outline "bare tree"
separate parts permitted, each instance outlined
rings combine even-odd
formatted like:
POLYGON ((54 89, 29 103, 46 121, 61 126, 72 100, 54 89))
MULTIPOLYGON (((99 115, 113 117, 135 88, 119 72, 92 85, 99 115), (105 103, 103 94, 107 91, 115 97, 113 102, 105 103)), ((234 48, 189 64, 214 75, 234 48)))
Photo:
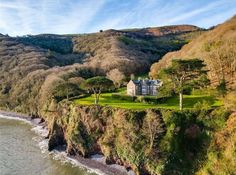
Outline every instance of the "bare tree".
POLYGON ((113 69, 107 73, 107 77, 111 80, 113 81, 113 82, 116 86, 117 87, 119 88, 122 84, 125 78, 125 77, 124 73, 119 70, 120 69, 114 68, 116 69, 113 69))
POLYGON ((150 153, 155 145, 156 142, 160 136, 164 133, 163 124, 160 118, 161 118, 159 113, 157 113, 151 110, 150 109, 147 113, 146 117, 144 118, 143 125, 143 130, 144 134, 148 139, 149 140, 148 142, 149 146, 147 154, 148 153, 150 153))

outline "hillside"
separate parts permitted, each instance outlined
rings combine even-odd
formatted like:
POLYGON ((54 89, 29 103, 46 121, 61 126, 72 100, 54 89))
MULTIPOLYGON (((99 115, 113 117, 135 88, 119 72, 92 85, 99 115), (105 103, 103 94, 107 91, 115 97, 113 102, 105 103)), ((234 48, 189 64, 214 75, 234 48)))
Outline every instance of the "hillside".
POLYGON ((118 68, 123 72, 128 75, 132 73, 140 73, 147 72, 151 64, 156 61, 167 52, 179 49, 190 40, 201 33, 204 30, 195 26, 185 25, 181 25, 177 26, 171 26, 141 29, 119 30, 112 30, 102 31, 98 33, 74 35, 56 35, 48 34, 34 35, 29 35, 22 37, 17 37, 16 41, 24 44, 49 50, 58 53, 66 55, 71 54, 78 54, 83 55, 83 63, 99 70, 100 73, 105 73, 114 68, 118 68), (128 69, 127 69, 122 65, 127 65, 134 65, 128 69))
POLYGON ((132 73, 142 73, 147 72, 151 64, 152 63, 159 59, 166 53, 170 51, 179 49, 190 40, 195 36, 200 34, 202 30, 194 26, 169 26, 168 28, 164 27, 148 29, 124 30, 109 30, 94 34, 82 35, 77 37, 73 37, 73 41, 74 45, 73 51, 77 53, 81 52, 86 53, 88 57, 85 60, 85 64, 95 68, 100 67, 100 72, 106 72, 116 68, 120 69, 123 72, 128 76, 132 73), (123 65, 133 65, 128 67, 123 65))
POLYGON ((172 59, 180 58, 184 59, 195 58, 199 58, 203 60, 207 66, 209 79, 211 80, 212 85, 217 86, 222 79, 225 79, 229 88, 236 88, 236 28, 236 15, 233 18, 220 25, 219 25, 212 30, 206 32, 193 40, 182 48, 181 50, 167 53, 160 61, 152 65, 150 73, 151 76, 155 77, 160 69, 169 65, 172 59))
MULTIPOLYGON (((103 154, 107 164, 118 164, 123 166, 128 170, 132 170, 138 175, 164 175, 181 174, 192 175, 197 174, 201 175, 210 174, 234 174, 236 165, 235 156, 235 138, 236 134, 235 105, 236 93, 230 92, 221 98, 211 89, 194 90, 194 93, 184 96, 184 110, 179 111, 178 98, 174 95, 166 97, 150 96, 128 96, 123 87, 118 87, 101 88, 105 83, 100 84, 97 80, 102 78, 111 82, 103 77, 94 76, 107 76, 113 70, 118 77, 120 73, 124 77, 122 81, 128 81, 133 73, 137 76, 147 73, 152 65, 150 75, 156 77, 160 69, 168 66, 173 58, 187 58, 198 57, 204 60, 209 70, 208 74, 213 85, 218 85, 222 78, 226 79, 228 87, 235 88, 236 56, 236 16, 230 20, 208 31, 195 26, 185 25, 159 27, 139 29, 109 30, 88 34, 55 35, 51 34, 30 35, 19 37, 12 37, 0 34, 0 109, 6 111, 13 111, 27 114, 33 118, 39 116, 41 124, 48 128, 48 150, 50 151, 59 146, 64 147, 69 156, 81 156, 87 158, 96 154, 103 154), (87 85, 90 77, 96 78, 95 87, 101 94, 99 104, 93 105, 94 99, 91 88, 87 85)), ((165 90, 168 86, 164 85, 165 90)))
POLYGON ((137 35, 143 35, 150 36, 148 35, 157 36, 161 36, 171 34, 177 34, 185 32, 193 31, 197 31, 200 29, 196 26, 188 25, 172 25, 172 26, 154 27, 139 29, 131 29, 123 30, 121 31, 127 32, 131 32, 136 34, 137 35))
POLYGON ((169 27, 164 27, 148 29, 140 29, 140 31, 124 31, 110 30, 97 33, 72 35, 63 35, 43 34, 34 36, 30 35, 19 37, 11 37, 0 34, 0 74, 1 78, 0 91, 0 106, 7 109, 19 111, 27 113, 37 114, 41 108, 40 104, 46 104, 46 100, 51 98, 52 93, 62 99, 64 94, 60 94, 60 89, 67 87, 71 89, 71 96, 81 94, 76 90, 81 82, 81 79, 97 75, 104 75, 112 69, 117 68, 128 77, 131 73, 138 74, 147 72, 151 64, 159 59, 168 52, 179 49, 190 40, 201 33, 201 29, 194 26, 171 26, 169 27), (154 34, 144 32, 151 30, 154 34))
POLYGON ((80 155, 85 157, 89 157, 95 153, 104 155, 108 164, 116 163, 134 171, 136 175, 170 175, 174 174, 199 175, 214 174, 218 175, 227 174, 234 174, 235 170, 235 116, 223 108, 191 110, 181 111, 156 109, 132 110, 106 106, 89 105, 83 106, 64 101, 52 106, 44 113, 44 117, 48 122, 48 126, 50 131, 49 140, 49 150, 66 143, 66 149, 69 155, 80 155))

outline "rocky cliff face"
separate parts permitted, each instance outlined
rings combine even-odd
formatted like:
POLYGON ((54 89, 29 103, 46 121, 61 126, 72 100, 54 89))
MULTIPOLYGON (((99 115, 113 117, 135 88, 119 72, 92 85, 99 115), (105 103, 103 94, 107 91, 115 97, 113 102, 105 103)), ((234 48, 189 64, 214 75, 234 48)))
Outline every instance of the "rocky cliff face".
POLYGON ((49 149, 51 150, 58 146, 65 145, 68 155, 79 155, 87 158, 95 154, 104 154, 107 164, 111 164, 116 163, 134 171, 138 175, 181 174, 208 174, 209 170, 212 172, 233 172, 235 168, 225 167, 225 163, 216 155, 222 155, 223 160, 226 160, 234 167, 234 150, 227 146, 227 144, 231 145, 235 143, 235 128, 233 124, 235 121, 235 113, 230 116, 231 112, 223 108, 195 110, 189 110, 181 112, 177 111, 160 109, 151 109, 139 111, 101 106, 94 106, 96 105, 86 106, 76 105, 69 102, 63 101, 58 104, 50 105, 47 111, 42 111, 41 115, 47 121, 50 133, 49 138, 49 149), (230 137, 223 135, 233 133, 230 137), (226 158, 230 155, 230 160, 226 158), (216 165, 220 167, 218 171, 216 165))
POLYGON ((94 154, 103 154, 106 158, 107 163, 116 163, 132 169, 138 174, 150 174, 158 164, 156 164, 162 155, 159 149, 159 144, 166 131, 164 122, 161 114, 159 110, 136 111, 132 111, 124 109, 114 109, 109 107, 91 106, 82 106, 67 105, 63 106, 60 106, 60 110, 55 113, 50 111, 47 115, 50 129, 49 146, 50 150, 58 146, 65 144, 67 145, 67 152, 71 155, 76 155, 78 154, 84 157, 88 157, 94 154), (52 116, 54 117, 52 121, 52 116))

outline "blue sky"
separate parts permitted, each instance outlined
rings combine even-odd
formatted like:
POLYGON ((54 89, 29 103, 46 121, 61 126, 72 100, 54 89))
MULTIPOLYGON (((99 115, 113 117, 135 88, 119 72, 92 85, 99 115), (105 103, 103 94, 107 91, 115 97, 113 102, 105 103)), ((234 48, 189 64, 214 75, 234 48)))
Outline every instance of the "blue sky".
POLYGON ((29 34, 52 33, 62 34, 73 33, 89 33, 112 28, 116 29, 149 27, 179 24, 191 24, 206 28, 221 23, 236 14, 236 0, 0 0, 0 33, 12 35, 12 36, 29 34))

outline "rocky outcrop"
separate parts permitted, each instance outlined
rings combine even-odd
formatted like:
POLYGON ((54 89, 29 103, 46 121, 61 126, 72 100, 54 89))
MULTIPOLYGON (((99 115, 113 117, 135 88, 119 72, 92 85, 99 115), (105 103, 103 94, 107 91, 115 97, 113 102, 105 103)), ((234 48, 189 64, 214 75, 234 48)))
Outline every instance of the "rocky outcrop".
MULTIPOLYGON (((158 161, 161 155, 160 151, 158 151, 159 146, 159 142, 165 133, 166 132, 165 125, 159 110, 135 111, 108 107, 94 106, 76 106, 72 105, 68 105, 60 106, 57 115, 61 117, 54 116, 53 121, 50 125, 49 146, 49 150, 61 145, 67 145, 67 151, 69 155, 80 155, 84 157, 89 157, 94 154, 103 154, 106 158, 106 163, 114 163, 125 166, 128 169, 133 169, 138 174, 150 174, 149 164, 153 164, 158 161)), ((49 114, 52 118, 52 114, 49 114)))
POLYGON ((48 150, 50 151, 59 146, 65 145, 66 144, 66 140, 65 139, 63 130, 61 126, 57 124, 56 119, 55 121, 55 117, 52 122, 52 126, 50 127, 49 134, 48 150))

